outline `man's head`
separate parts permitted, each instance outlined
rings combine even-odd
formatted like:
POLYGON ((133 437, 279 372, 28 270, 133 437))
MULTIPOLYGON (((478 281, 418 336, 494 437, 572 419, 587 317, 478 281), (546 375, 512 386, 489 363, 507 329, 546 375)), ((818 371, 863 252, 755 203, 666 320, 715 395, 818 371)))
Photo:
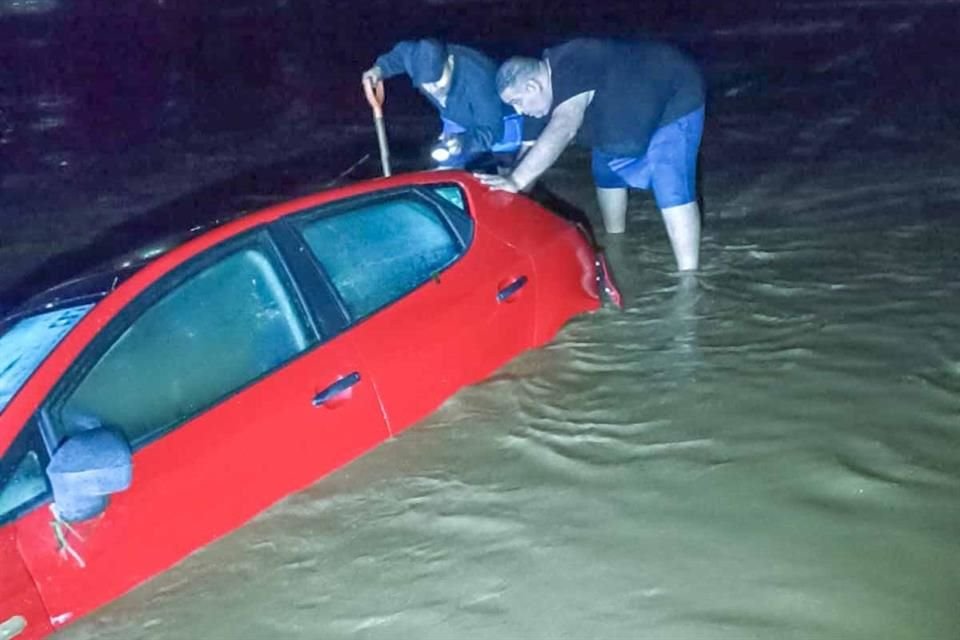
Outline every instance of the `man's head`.
POLYGON ((453 54, 449 54, 444 62, 440 76, 434 82, 425 82, 420 85, 421 89, 442 103, 445 99, 449 92, 452 81, 454 66, 454 58, 453 54))
POLYGON ((544 61, 533 58, 521 57, 513 57, 504 62, 499 69, 496 78, 497 90, 502 100, 521 114, 539 118, 545 117, 550 111, 553 96, 549 64, 544 61))
POLYGON ((413 84, 418 86, 437 82, 443 74, 445 65, 448 58, 446 47, 443 43, 433 39, 424 39, 418 41, 411 52, 407 63, 409 75, 413 84))

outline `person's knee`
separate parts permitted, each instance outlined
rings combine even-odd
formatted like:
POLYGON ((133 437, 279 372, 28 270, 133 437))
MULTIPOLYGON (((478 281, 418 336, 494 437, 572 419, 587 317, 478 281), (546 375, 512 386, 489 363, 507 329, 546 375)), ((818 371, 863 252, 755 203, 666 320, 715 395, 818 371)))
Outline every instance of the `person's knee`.
POLYGON ((695 213, 698 220, 700 215, 698 201, 696 199, 682 203, 660 207, 661 212, 665 217, 673 214, 677 214, 681 215, 691 213, 695 213))

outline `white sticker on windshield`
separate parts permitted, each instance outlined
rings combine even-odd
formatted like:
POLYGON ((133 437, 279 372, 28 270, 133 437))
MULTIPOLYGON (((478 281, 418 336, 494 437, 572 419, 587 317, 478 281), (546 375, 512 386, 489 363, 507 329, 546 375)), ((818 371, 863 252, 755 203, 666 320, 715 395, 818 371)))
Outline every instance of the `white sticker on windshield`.
POLYGON ((0 412, 4 409, 8 403, 47 356, 63 338, 84 316, 94 305, 88 304, 40 314, 20 320, 6 333, 0 337, 0 412))

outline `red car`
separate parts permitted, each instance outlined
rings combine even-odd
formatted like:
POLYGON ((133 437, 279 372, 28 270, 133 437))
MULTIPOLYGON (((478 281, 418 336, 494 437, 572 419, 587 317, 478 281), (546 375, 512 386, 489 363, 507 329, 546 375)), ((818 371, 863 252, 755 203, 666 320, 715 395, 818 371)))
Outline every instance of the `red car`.
POLYGON ((277 205, 195 234, 172 249, 65 283, 30 301, 0 326, 0 639, 41 637, 104 604, 242 524, 283 497, 306 486, 425 417, 460 387, 480 380, 521 352, 549 341, 572 315, 599 308, 601 294, 617 292, 602 280, 606 269, 582 229, 521 196, 487 190, 466 173, 432 172, 370 181, 277 205))

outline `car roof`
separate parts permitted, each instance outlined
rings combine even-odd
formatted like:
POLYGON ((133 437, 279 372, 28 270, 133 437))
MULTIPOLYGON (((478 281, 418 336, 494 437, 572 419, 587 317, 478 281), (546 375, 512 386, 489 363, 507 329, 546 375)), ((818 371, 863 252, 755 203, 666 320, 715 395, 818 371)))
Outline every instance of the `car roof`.
POLYGON ((33 315, 42 311, 46 311, 93 302, 97 302, 143 266, 145 261, 120 269, 109 269, 91 272, 55 285, 31 297, 0 317, 0 334, 9 325, 24 317, 33 315))
POLYGON ((53 257, 28 277, 27 282, 14 290, 5 303, 1 316, 7 319, 28 315, 40 310, 63 306, 86 299, 102 297, 149 262, 184 242, 193 236, 228 220, 222 219, 207 225, 196 225, 185 232, 164 233, 159 224, 144 228, 138 224, 121 225, 110 229, 109 235, 100 236, 88 245, 53 257))
POLYGON ((0 319, 28 314, 52 306, 62 306, 67 300, 106 294, 146 264, 195 236, 256 210, 303 195, 376 176, 376 160, 368 159, 355 165, 349 175, 343 175, 343 158, 365 150, 345 141, 341 148, 326 147, 322 150, 300 155, 269 167, 259 167, 186 194, 129 218, 99 233, 86 245, 54 256, 28 274, 0 299, 0 319))

